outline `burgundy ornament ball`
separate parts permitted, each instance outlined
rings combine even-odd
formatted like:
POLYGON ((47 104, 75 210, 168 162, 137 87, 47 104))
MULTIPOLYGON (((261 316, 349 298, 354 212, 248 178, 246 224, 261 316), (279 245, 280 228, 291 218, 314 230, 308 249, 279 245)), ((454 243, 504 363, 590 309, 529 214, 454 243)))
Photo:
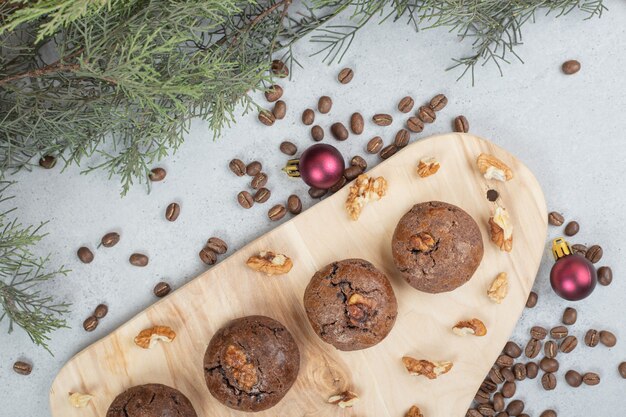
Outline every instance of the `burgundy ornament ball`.
POLYGON ((327 189, 336 183, 341 177, 345 168, 345 163, 342 155, 334 146, 326 144, 315 144, 304 151, 300 157, 298 169, 300 175, 306 184, 313 187, 323 189, 327 189))
POLYGON ((553 251, 556 261, 551 270, 550 275, 550 282, 553 289, 560 297, 570 301, 578 301, 583 299, 590 295, 595 288, 597 280, 597 275, 596 270, 592 263, 582 256, 572 253, 567 242, 561 238, 553 240, 553 251))

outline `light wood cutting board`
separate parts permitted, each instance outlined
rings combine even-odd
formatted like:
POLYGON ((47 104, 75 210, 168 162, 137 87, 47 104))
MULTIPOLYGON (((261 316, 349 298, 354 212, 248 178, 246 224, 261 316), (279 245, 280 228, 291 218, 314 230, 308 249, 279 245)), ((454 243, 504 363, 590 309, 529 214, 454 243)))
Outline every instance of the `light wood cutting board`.
POLYGON ((451 133, 418 141, 372 169, 368 174, 387 178, 389 185, 388 193, 382 200, 367 204, 358 222, 350 220, 344 208, 348 187, 254 241, 75 356, 62 369, 51 386, 50 403, 53 417, 103 417, 115 396, 130 386, 154 382, 174 386, 189 397, 200 417, 227 417, 248 415, 223 406, 210 395, 204 383, 202 362, 206 347, 213 334, 229 320, 245 315, 260 314, 278 319, 291 331, 302 353, 299 378, 286 396, 275 408, 256 414, 260 417, 320 416, 401 417, 414 403, 420 407, 425 417, 463 417, 477 389, 510 335, 521 312, 533 283, 544 249, 547 225, 546 205, 540 186, 531 172, 510 154, 491 143, 472 135, 451 133), (304 290, 314 272, 332 261, 356 257, 368 260, 389 276, 398 299, 399 311, 395 327, 384 341, 372 348, 354 352, 341 352, 320 340, 313 332, 307 320, 302 303, 304 290), (476 220, 482 232, 485 250, 482 262, 471 281, 452 292, 434 295, 419 292, 405 283, 393 265, 390 242, 397 221, 414 203, 439 200, 460 206, 476 220), (489 187, 499 191, 501 205, 509 210, 515 228, 512 253, 501 252, 489 239, 488 222, 493 205, 484 196, 489 187), (294 267, 288 275, 269 277, 246 268, 245 262, 249 256, 267 249, 285 253, 293 259, 294 267), (404 355, 433 360, 450 360, 455 364, 451 371, 435 380, 408 375, 400 359, 404 355), (506 183, 486 180, 476 169, 475 161, 480 152, 492 153, 513 168, 514 178, 506 183), (161 344, 150 350, 139 349, 132 341, 139 331, 154 325, 168 325, 177 332, 174 343, 161 344), (482 319, 489 330, 485 337, 457 336, 450 329, 457 321, 475 317, 482 319), (486 297, 487 288, 499 272, 508 272, 510 284, 509 295, 502 304, 495 304, 486 297), (350 410, 327 404, 328 396, 349 388, 359 395, 360 401, 350 410), (435 156, 442 163, 438 174, 422 179, 415 173, 418 159, 435 156), (87 408, 73 409, 68 402, 68 392, 87 392, 95 397, 87 408))

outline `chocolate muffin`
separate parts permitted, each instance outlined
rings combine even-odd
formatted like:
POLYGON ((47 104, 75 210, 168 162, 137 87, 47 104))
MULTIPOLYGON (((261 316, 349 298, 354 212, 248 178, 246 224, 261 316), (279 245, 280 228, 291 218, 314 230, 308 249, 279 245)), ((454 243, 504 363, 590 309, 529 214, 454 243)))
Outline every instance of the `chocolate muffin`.
POLYGON ((181 417, 198 417, 191 403, 186 396, 179 391, 166 385, 156 384, 145 384, 130 388, 117 396, 111 404, 106 414, 106 417, 168 417, 172 416, 181 417))
POLYGON ((392 250, 394 262, 409 284, 418 290, 430 293, 438 293, 451 291, 469 281, 481 262, 483 255, 483 244, 479 227, 472 217, 459 207, 444 202, 432 201, 415 205, 400 220, 395 230, 392 241, 392 250))
POLYGON ((375 345, 384 339, 392 329, 397 315, 397 302, 391 285, 387 277, 369 262, 361 259, 348 259, 329 264, 314 274, 305 291, 304 298, 304 306, 311 325, 320 338, 340 350, 347 351, 364 349, 375 345))
POLYGON ((266 316, 246 316, 232 321, 218 331, 211 340, 204 356, 204 373, 207 386, 211 394, 224 405, 237 410, 251 412, 261 411, 276 405, 287 393, 295 381, 299 372, 300 356, 298 348, 291 334, 280 322, 266 316))

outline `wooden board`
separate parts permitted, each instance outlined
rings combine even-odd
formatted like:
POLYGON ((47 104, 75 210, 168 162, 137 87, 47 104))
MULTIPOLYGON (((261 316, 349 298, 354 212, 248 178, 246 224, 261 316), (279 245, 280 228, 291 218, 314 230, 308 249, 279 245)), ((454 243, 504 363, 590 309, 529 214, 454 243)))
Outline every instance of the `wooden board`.
POLYGON ((176 387, 188 396, 201 417, 230 417, 247 415, 221 405, 208 393, 203 376, 202 361, 207 344, 216 330, 230 320, 245 315, 260 314, 270 316, 285 324, 295 337, 301 351, 301 369, 295 385, 276 407, 256 415, 260 417, 321 416, 402 417, 412 404, 418 404, 426 417, 463 417, 476 391, 513 329, 531 289, 544 249, 547 225, 546 207, 541 188, 531 172, 510 154, 489 142, 468 134, 451 133, 418 141, 372 169, 369 174, 384 177, 390 182, 387 197, 366 206, 358 221, 350 221, 344 207, 348 187, 251 243, 72 358, 58 374, 49 393, 53 417, 104 417, 108 406, 117 394, 133 385, 156 382, 176 387), (385 340, 374 348, 353 352, 341 352, 317 338, 309 325, 302 304, 304 290, 314 272, 331 261, 354 257, 366 258, 389 276, 399 303, 399 314, 394 328, 385 340), (471 281, 453 292, 434 295, 419 292, 405 283, 393 266, 390 242, 397 221, 414 203, 439 200, 460 206, 476 219, 482 232, 485 250, 483 261, 471 281), (487 223, 493 206, 484 196, 489 187, 500 191, 500 204, 509 210, 515 229, 512 253, 501 252, 489 239, 487 223), (246 268, 245 261, 251 255, 267 249, 287 254, 295 261, 289 275, 269 277, 246 268), (435 380, 408 375, 401 362, 403 354, 425 359, 454 361, 451 372, 435 380), (514 179, 505 183, 485 180, 475 167, 476 156, 482 152, 494 154, 513 168, 514 179), (172 344, 161 344, 151 350, 143 350, 134 345, 133 340, 139 331, 153 325, 168 325, 178 333, 172 344), (457 321, 474 317, 483 319, 489 334, 484 337, 461 337, 452 333, 451 328, 457 321), (503 271, 509 274, 510 292, 503 304, 494 304, 486 296, 487 288, 496 275, 503 271), (344 410, 326 403, 328 396, 349 388, 362 398, 353 408, 344 410), (423 179, 416 175, 417 160, 435 155, 442 167, 434 176, 423 179), (96 397, 87 408, 73 410, 68 401, 68 392, 88 392, 96 397))

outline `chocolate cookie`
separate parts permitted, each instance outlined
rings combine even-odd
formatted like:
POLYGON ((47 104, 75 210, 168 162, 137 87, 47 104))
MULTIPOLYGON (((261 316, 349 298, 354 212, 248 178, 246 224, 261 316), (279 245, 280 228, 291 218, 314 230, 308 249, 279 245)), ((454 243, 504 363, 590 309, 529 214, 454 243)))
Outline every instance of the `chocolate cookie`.
POLYGON ((166 385, 156 384, 145 384, 130 388, 117 396, 111 404, 106 414, 106 417, 163 417, 167 416, 186 417, 198 417, 191 403, 186 396, 179 391, 166 385))
POLYGON ((471 216, 459 207, 443 202, 432 201, 414 205, 411 210, 401 218, 395 230, 392 241, 392 250, 394 262, 409 284, 418 290, 430 293, 438 293, 451 291, 469 281, 481 262, 483 255, 483 246, 482 237, 478 226, 471 216))
POLYGON ((375 345, 384 339, 393 327, 397 314, 397 302, 391 285, 386 276, 367 261, 360 259, 348 259, 329 264, 317 272, 312 278, 305 291, 304 298, 304 306, 311 325, 320 338, 340 350, 347 351, 364 349, 375 345))
POLYGON ((261 411, 276 405, 284 396, 295 382, 299 371, 300 357, 298 348, 291 334, 282 324, 271 318, 263 316, 246 316, 232 321, 218 331, 211 340, 204 356, 204 373, 207 386, 211 394, 224 405, 237 410, 250 412, 261 411))

